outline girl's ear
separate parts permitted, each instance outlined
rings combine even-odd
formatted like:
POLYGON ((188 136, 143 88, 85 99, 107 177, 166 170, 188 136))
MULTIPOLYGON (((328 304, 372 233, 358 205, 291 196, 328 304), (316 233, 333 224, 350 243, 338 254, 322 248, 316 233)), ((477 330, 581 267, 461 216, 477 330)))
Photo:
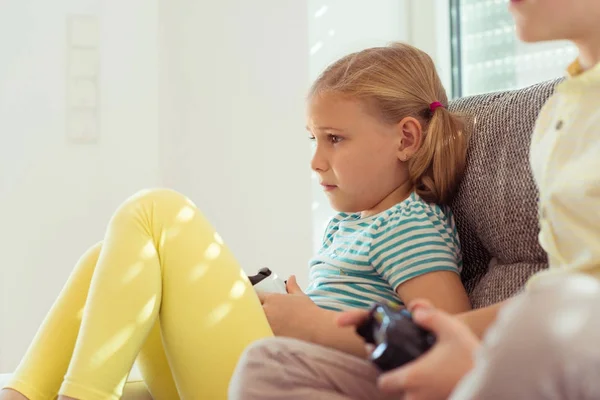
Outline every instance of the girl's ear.
POLYGON ((418 151, 421 146, 422 140, 422 127, 420 122, 415 117, 404 117, 396 126, 400 140, 400 144, 398 148, 398 156, 399 160, 404 162, 410 160, 414 154, 418 151))

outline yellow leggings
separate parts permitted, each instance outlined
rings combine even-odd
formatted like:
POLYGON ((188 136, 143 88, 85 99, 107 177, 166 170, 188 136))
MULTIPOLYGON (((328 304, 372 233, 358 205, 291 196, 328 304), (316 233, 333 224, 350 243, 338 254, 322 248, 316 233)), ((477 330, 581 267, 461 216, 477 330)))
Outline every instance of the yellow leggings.
POLYGON ((103 400, 120 398, 128 374, 136 358, 154 400, 197 399, 226 399, 229 380, 240 355, 246 346, 257 339, 273 335, 260 304, 247 278, 232 255, 210 225, 187 198, 171 190, 153 190, 139 193, 127 200, 112 217, 103 242, 90 249, 80 260, 20 364, 9 386, 33 400, 54 399, 57 393, 82 400, 103 400))

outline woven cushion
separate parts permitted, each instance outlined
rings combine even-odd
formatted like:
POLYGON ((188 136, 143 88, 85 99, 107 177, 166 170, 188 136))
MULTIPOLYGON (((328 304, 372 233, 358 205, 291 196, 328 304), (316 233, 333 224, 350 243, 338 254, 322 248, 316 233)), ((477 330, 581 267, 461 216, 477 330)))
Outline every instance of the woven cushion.
POLYGON ((520 90, 493 93, 462 98, 451 102, 449 109, 467 114, 472 134, 465 175, 458 193, 452 205, 461 239, 464 259, 463 280, 474 307, 486 306, 508 298, 520 290, 533 273, 547 267, 547 256, 538 243, 537 190, 532 177, 529 164, 529 145, 536 118, 543 104, 554 90, 558 80, 542 83, 520 90))

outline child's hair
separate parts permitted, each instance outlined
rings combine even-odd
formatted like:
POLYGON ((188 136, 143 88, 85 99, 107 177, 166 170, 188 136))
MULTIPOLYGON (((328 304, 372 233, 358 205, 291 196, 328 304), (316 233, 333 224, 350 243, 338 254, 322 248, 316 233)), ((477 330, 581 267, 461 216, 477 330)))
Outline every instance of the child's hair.
POLYGON ((410 116, 419 120, 423 130, 422 146, 408 162, 409 175, 416 191, 424 200, 440 204, 448 203, 452 198, 459 185, 464 170, 468 140, 462 117, 447 110, 448 103, 447 96, 438 76, 432 59, 424 52, 412 46, 402 43, 395 43, 385 47, 370 48, 344 57, 327 68, 311 87, 309 98, 325 93, 335 93, 364 101, 386 121, 392 124, 400 122, 403 118, 410 116), (434 102, 440 102, 444 107, 430 108, 434 102))

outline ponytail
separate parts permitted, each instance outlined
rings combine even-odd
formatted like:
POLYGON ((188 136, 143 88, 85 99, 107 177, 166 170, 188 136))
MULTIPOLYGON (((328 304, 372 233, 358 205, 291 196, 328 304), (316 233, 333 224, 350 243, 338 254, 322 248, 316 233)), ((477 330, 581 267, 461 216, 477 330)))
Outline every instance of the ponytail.
POLYGON ((453 113, 442 107, 436 107, 430 114, 430 119, 424 130, 422 145, 409 161, 408 166, 410 178, 414 185, 416 193, 426 201, 441 204, 447 204, 451 201, 457 190, 465 168, 468 138, 465 132, 463 119, 458 115, 453 113))

